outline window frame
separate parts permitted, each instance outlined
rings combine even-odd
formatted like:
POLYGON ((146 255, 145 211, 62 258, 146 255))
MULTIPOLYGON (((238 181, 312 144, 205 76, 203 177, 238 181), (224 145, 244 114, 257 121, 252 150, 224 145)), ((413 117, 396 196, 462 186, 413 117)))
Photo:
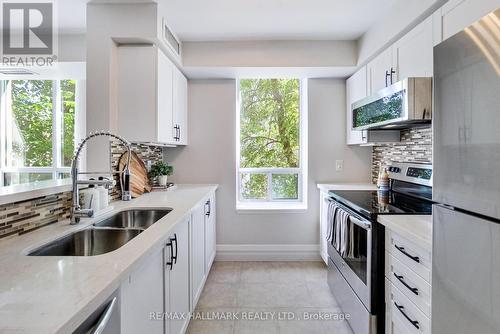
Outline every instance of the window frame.
POLYGON ((308 150, 308 102, 307 98, 308 86, 308 79, 302 78, 288 77, 290 78, 276 77, 241 77, 236 80, 236 176, 236 210, 241 212, 272 211, 277 210, 294 212, 298 210, 307 210, 308 150), (240 128, 241 114, 241 100, 240 81, 247 79, 294 79, 299 80, 299 167, 295 168, 240 168, 241 148, 240 128), (241 191, 242 187, 241 180, 241 173, 258 174, 266 174, 268 182, 267 199, 243 199, 241 191), (272 199, 272 174, 298 174, 298 199, 272 199))
MULTIPOLYGON (((59 174, 71 172, 71 166, 63 166, 61 149, 62 142, 61 138, 63 122, 63 105, 61 87, 61 81, 68 80, 75 80, 75 132, 74 139, 75 149, 77 144, 81 139, 80 129, 77 122, 80 118, 83 111, 82 104, 82 93, 81 88, 85 86, 81 80, 67 78, 54 80, 55 79, 31 78, 24 78, 13 78, 0 80, 1 83, 0 88, 0 187, 5 187, 4 178, 6 173, 32 173, 51 174, 51 180, 58 180, 59 174), (9 93, 10 85, 4 85, 5 80, 9 82, 16 80, 52 81, 52 165, 44 167, 11 167, 6 165, 7 145, 7 126, 6 122, 7 118, 8 99, 4 98, 9 93)), ((34 184, 38 182, 29 182, 21 184, 34 184)), ((18 184, 8 186, 18 186, 18 184)))

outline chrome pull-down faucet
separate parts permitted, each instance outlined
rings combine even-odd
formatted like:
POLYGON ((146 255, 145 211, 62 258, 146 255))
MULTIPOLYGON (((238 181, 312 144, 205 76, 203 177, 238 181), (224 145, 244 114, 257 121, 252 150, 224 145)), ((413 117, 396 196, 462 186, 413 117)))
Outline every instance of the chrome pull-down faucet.
MULTIPOLYGON (((92 217, 94 212, 93 209, 82 209, 79 203, 79 192, 78 185, 83 184, 90 185, 88 184, 103 185, 107 187, 115 185, 113 180, 78 180, 78 175, 84 173, 79 173, 78 168, 78 164, 81 152, 86 143, 92 138, 103 136, 111 137, 117 139, 126 147, 128 152, 127 163, 123 171, 118 172, 120 175, 120 181, 123 201, 127 201, 131 200, 130 183, 130 171, 129 169, 131 157, 131 147, 130 143, 118 135, 107 132, 102 131, 98 132, 92 133, 81 142, 76 151, 75 157, 73 159, 71 167, 72 187, 72 196, 71 219, 70 224, 74 225, 80 223, 80 218, 85 216, 92 217)), ((96 173, 92 173, 86 172, 83 174, 98 174, 96 173)), ((114 174, 112 171, 108 174, 114 174)))

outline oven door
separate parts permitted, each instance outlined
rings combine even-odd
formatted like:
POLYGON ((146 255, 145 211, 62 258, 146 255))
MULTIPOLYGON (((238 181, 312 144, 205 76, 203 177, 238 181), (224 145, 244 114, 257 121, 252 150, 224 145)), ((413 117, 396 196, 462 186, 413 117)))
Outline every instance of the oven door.
MULTIPOLYGON (((328 253, 330 258, 342 275, 352 288, 367 310, 371 313, 371 283, 372 277, 371 273, 372 259, 372 225, 370 221, 363 218, 347 207, 331 199, 330 201, 340 209, 347 213, 350 224, 347 233, 343 233, 347 237, 349 247, 355 247, 348 252, 328 240, 328 253)), ((336 220, 341 215, 334 215, 336 220)), ((330 225, 334 222, 328 222, 330 225)))

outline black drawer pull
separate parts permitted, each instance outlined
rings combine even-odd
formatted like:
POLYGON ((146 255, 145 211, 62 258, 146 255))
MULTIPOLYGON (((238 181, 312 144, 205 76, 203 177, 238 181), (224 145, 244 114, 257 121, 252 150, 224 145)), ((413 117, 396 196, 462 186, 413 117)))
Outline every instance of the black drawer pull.
POLYGON ((417 256, 413 256, 406 252, 404 247, 401 247, 395 244, 395 248, 408 257, 414 261, 418 263, 420 263, 420 258, 417 256))
POLYGON ((404 277, 401 275, 397 275, 395 272, 393 273, 396 278, 407 288, 416 295, 419 295, 419 291, 418 288, 414 288, 410 286, 404 281, 404 277))
POLYGON ((400 305, 398 305, 395 301, 394 304, 397 308, 402 314, 416 329, 420 329, 419 322, 415 320, 412 320, 404 311, 404 307, 400 305))

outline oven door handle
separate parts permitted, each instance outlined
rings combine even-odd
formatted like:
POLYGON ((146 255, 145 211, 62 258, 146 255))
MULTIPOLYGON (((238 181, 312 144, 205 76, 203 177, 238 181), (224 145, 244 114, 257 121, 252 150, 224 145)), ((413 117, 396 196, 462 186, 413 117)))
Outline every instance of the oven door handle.
POLYGON ((371 223, 364 221, 360 220, 356 217, 352 215, 349 215, 350 221, 356 225, 357 225, 366 230, 371 229, 371 223))
POLYGON ((362 218, 357 214, 353 211, 345 206, 334 199, 330 197, 330 201, 335 203, 340 209, 348 213, 350 218, 350 221, 356 225, 366 230, 367 230, 371 229, 372 225, 370 221, 367 220, 362 218))

